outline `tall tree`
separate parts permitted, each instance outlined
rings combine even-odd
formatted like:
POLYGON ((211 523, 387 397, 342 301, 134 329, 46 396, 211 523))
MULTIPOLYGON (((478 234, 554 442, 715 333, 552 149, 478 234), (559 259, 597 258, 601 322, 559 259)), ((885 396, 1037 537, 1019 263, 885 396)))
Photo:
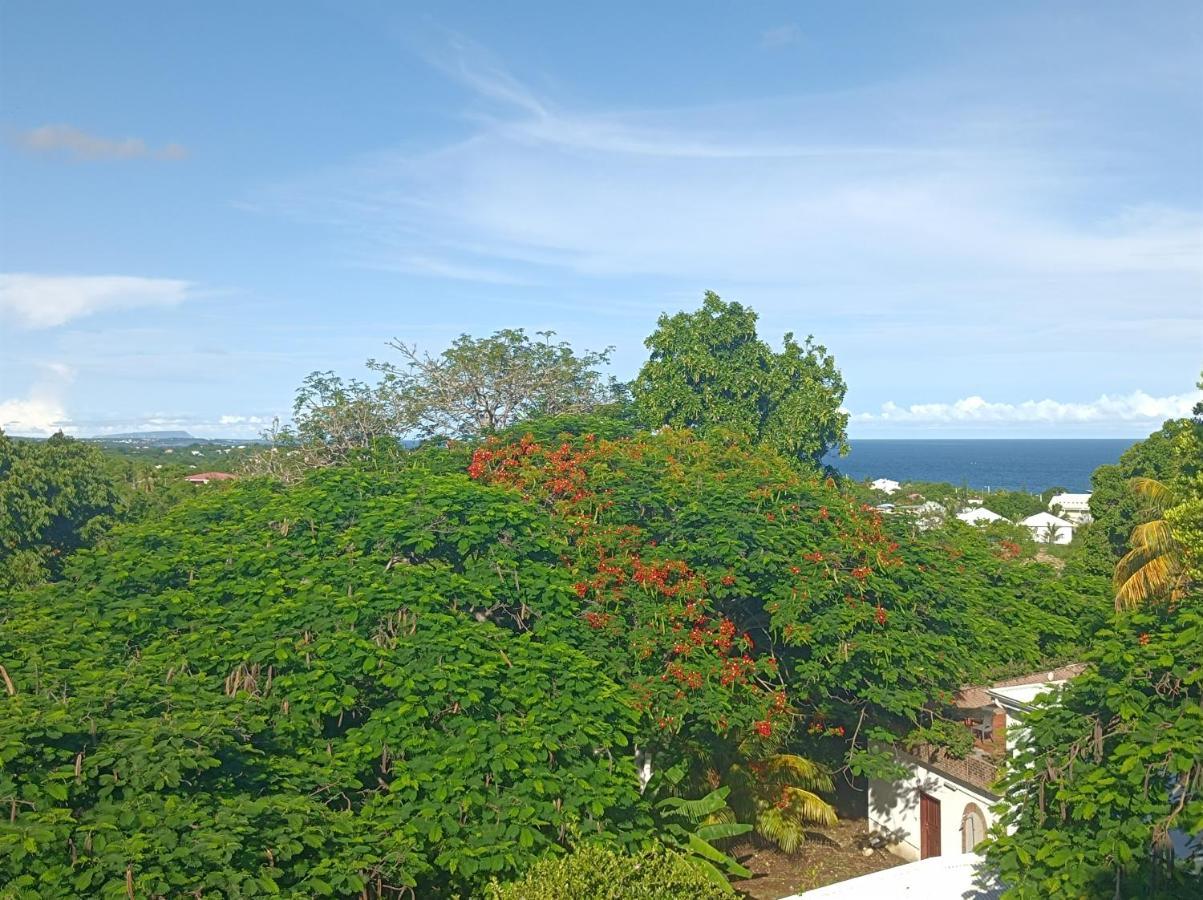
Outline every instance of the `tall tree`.
POLYGON ((369 366, 383 374, 382 388, 397 397, 398 407, 407 410, 416 430, 423 435, 470 439, 494 433, 534 415, 550 416, 589 412, 623 397, 624 386, 600 374, 599 367, 607 363, 612 349, 578 354, 567 342, 553 342, 554 331, 537 332, 538 340, 533 339, 522 329, 503 329, 484 339, 463 334, 438 356, 418 352, 417 348, 395 339, 390 345, 403 357, 403 364, 369 361, 369 366))
POLYGON ((58 433, 45 441, 13 441, 0 430, 0 587, 22 587, 57 578, 65 557, 77 548, 90 545, 107 527, 123 505, 116 478, 100 449, 58 433))
POLYGON ((832 356, 810 336, 800 345, 791 332, 785 335, 782 351, 776 352, 756 335, 757 313, 739 303, 723 301, 716 293, 707 291, 701 309, 660 317, 656 331, 644 341, 652 354, 633 384, 637 408, 650 424, 688 427, 700 433, 725 429, 745 435, 755 444, 766 444, 788 456, 818 465, 830 450, 846 451, 847 414, 840 409, 847 388, 832 356))

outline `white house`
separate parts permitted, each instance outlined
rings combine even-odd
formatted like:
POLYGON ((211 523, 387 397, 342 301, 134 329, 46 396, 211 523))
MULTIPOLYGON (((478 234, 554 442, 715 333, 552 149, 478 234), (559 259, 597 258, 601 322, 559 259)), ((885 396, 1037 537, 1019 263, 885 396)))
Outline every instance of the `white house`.
POLYGON ((975 507, 962 510, 956 516, 956 518, 971 525, 986 525, 997 521, 1010 522, 1010 520, 984 507, 975 507))
POLYGON ((1019 524, 1028 528, 1034 540, 1041 543, 1069 544, 1072 540, 1075 526, 1072 522, 1047 512, 1040 512, 1021 520, 1019 524))
POLYGON ((870 483, 870 487, 888 495, 892 495, 900 489, 901 485, 898 481, 884 478, 878 478, 870 483))
POLYGON ((918 529, 923 531, 938 527, 943 523, 947 515, 947 511, 941 504, 934 501, 926 501, 917 505, 911 506, 900 506, 895 508, 895 514, 908 516, 913 519, 918 529))
POLYGON ((1059 509, 1062 517, 1077 525, 1093 522, 1089 504, 1091 493, 1061 493, 1050 498, 1048 508, 1050 512, 1055 508, 1059 509))
POLYGON ((1036 696, 1078 674, 1085 667, 1078 664, 1016 678, 988 687, 962 688, 955 700, 955 710, 974 734, 974 748, 968 756, 960 760, 931 745, 893 749, 894 758, 906 768, 908 774, 897 782, 871 778, 868 788, 868 816, 870 830, 885 838, 892 853, 909 860, 972 852, 985 837, 995 818, 990 808, 1000 799, 991 789, 998 778, 1000 764, 1014 745, 1024 716, 1036 696))

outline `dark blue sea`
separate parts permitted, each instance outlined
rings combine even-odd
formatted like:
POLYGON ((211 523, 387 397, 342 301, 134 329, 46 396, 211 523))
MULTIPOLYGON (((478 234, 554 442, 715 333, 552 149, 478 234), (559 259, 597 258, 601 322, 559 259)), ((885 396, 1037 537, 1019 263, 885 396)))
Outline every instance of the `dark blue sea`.
POLYGON ((1090 475, 1098 466, 1117 462, 1121 454, 1136 441, 1127 439, 863 439, 850 441, 851 451, 847 457, 829 456, 825 461, 855 480, 886 478, 901 481, 947 482, 979 489, 1027 490, 1037 492, 1056 486, 1075 492, 1090 491, 1090 475))

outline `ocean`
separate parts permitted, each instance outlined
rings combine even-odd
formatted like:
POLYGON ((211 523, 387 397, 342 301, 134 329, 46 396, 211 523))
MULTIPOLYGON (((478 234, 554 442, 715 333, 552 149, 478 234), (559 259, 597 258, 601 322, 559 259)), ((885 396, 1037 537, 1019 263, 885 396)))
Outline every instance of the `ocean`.
POLYGON ((864 439, 850 441, 851 451, 847 457, 828 456, 826 462, 855 480, 888 478, 899 481, 947 482, 983 490, 1023 490, 1038 492, 1057 485, 1075 493, 1090 491, 1090 475, 1098 466, 1117 462, 1121 454, 1136 441, 1128 439, 864 439))

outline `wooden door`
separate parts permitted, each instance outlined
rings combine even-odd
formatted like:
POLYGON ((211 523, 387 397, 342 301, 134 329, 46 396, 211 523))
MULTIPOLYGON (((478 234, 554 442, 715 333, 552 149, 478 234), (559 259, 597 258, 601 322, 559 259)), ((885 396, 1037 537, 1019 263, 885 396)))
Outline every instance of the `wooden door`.
POLYGON ((925 793, 920 792, 920 850, 922 859, 941 855, 941 822, 940 801, 925 793))

